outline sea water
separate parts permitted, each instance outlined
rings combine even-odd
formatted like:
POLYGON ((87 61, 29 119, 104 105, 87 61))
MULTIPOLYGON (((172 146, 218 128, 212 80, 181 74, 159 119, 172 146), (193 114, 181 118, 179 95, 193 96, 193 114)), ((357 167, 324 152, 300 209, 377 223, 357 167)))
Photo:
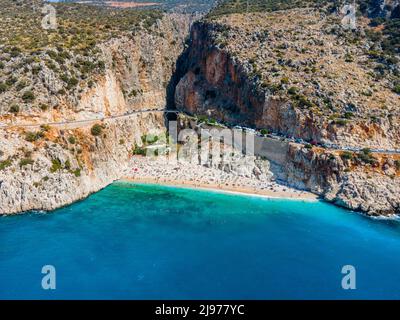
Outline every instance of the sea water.
POLYGON ((209 191, 118 182, 82 201, 50 213, 31 213, 0 218, 0 298, 7 299, 253 299, 366 299, 400 298, 400 223, 392 220, 374 220, 320 201, 299 201, 226 194, 209 191), (56 290, 44 290, 42 286, 42 266, 55 266, 56 290), (345 290, 342 286, 342 267, 349 264, 355 268, 355 290, 345 290))

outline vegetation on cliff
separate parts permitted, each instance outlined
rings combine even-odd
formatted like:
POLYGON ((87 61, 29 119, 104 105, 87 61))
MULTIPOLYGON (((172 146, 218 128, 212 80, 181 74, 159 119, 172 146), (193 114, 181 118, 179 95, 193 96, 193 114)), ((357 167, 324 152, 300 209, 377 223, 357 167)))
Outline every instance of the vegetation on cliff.
MULTIPOLYGON (((0 14, 0 43, 3 47, 3 51, 7 52, 14 56, 18 56, 22 52, 38 53, 48 47, 59 48, 66 50, 72 50, 77 53, 89 54, 98 42, 118 35, 122 32, 135 32, 142 27, 148 28, 158 19, 162 17, 162 12, 157 10, 141 10, 119 9, 92 6, 75 3, 54 3, 50 4, 56 9, 57 28, 47 30, 42 28, 42 20, 45 15, 41 13, 45 3, 40 0, 0 0, 1 9, 0 14)), ((67 57, 54 54, 53 58, 65 59, 67 57)))
POLYGON ((112 38, 120 37, 125 35, 130 36, 141 30, 148 30, 158 19, 162 18, 163 13, 158 10, 117 9, 92 6, 74 3, 54 3, 50 4, 55 8, 56 28, 45 29, 42 25, 51 13, 50 9, 41 13, 46 4, 39 0, 0 0, 0 77, 0 113, 18 113, 19 109, 12 106, 25 105, 30 105, 39 110, 48 110, 49 102, 44 99, 37 99, 37 92, 44 83, 55 96, 62 97, 71 92, 82 92, 83 87, 93 87, 96 74, 102 74, 106 67, 102 57, 99 45, 112 38))
MULTIPOLYGON (((363 15, 371 18, 371 27, 368 31, 367 37, 375 41, 377 46, 382 46, 382 50, 388 54, 400 53, 400 5, 393 1, 388 1, 382 6, 380 1, 372 0, 355 0, 357 7, 357 16, 363 15)), ((310 8, 317 9, 326 14, 339 13, 344 4, 343 1, 337 0, 254 0, 250 1, 246 0, 222 0, 215 9, 210 12, 208 18, 217 18, 227 14, 238 13, 265 12, 269 12, 299 8, 310 8)))
MULTIPOLYGON (((334 140, 338 141, 345 140, 345 145, 353 145, 355 136, 363 137, 357 143, 366 143, 383 135, 387 141, 386 144, 396 148, 400 143, 400 136, 396 128, 399 122, 400 84, 400 70, 396 8, 394 2, 377 13, 376 2, 371 3, 359 2, 356 29, 351 31, 343 27, 339 1, 292 1, 270 0, 249 1, 243 0, 227 0, 220 3, 207 17, 204 22, 208 31, 207 36, 213 39, 213 44, 227 54, 235 64, 240 63, 261 98, 265 93, 274 101, 289 102, 297 114, 296 126, 304 120, 303 128, 294 129, 293 125, 287 126, 270 115, 258 115, 253 125, 278 133, 304 138, 309 141, 334 140)), ((227 113, 236 113, 246 107, 237 105, 240 101, 230 101, 227 113)), ((208 102, 212 108, 212 98, 207 98, 208 102)), ((221 105, 223 98, 217 97, 220 101, 216 103, 221 105)))

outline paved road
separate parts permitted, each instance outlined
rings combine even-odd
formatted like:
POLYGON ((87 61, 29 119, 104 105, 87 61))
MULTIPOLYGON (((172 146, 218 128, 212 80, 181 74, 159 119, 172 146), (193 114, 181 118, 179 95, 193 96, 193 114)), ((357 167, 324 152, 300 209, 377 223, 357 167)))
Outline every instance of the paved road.
POLYGON ((106 117, 101 117, 97 118, 80 120, 70 121, 54 122, 50 122, 38 124, 7 124, 9 125, 0 124, 0 129, 4 129, 20 127, 27 128, 36 128, 42 125, 56 126, 72 126, 77 125, 88 124, 99 121, 113 119, 119 119, 128 118, 134 115, 146 113, 160 112, 167 113, 176 113, 176 111, 172 111, 163 109, 146 109, 148 110, 133 111, 129 113, 121 115, 117 115, 106 117))
MULTIPOLYGON (((134 115, 145 113, 161 112, 166 113, 175 113, 180 112, 175 110, 155 109, 148 109, 144 110, 136 111, 121 115, 117 115, 106 117, 102 117, 90 119, 71 121, 53 122, 38 124, 15 124, 8 125, 0 124, 0 129, 15 128, 15 127, 32 128, 37 128, 43 125, 56 126, 62 126, 75 127, 83 124, 87 125, 91 123, 104 120, 115 119, 119 119, 128 118, 134 115)), ((288 140, 284 137, 276 136, 275 138, 263 137, 254 134, 258 143, 255 144, 262 144, 261 140, 272 140, 279 141, 281 138, 283 142, 290 143, 288 142, 294 143, 288 140)), ((328 150, 341 151, 346 151, 359 152, 363 150, 363 147, 359 148, 349 147, 348 148, 342 147, 343 148, 324 147, 328 150)), ((400 154, 400 150, 390 149, 386 150, 382 149, 371 149, 371 153, 396 154, 400 154)))
MULTIPOLYGON (((256 155, 263 155, 260 151, 265 149, 265 142, 270 144, 271 146, 278 147, 280 143, 290 143, 304 146, 307 142, 302 143, 300 142, 295 142, 283 136, 276 135, 273 137, 262 136, 254 132, 254 129, 246 133, 254 136, 254 147, 256 155)), ((323 146, 317 145, 317 147, 321 147, 327 149, 325 150, 339 151, 362 152, 365 147, 358 147, 360 148, 352 147, 345 147, 323 146)), ((378 149, 370 148, 371 153, 392 154, 400 154, 400 150, 392 149, 378 149)), ((217 129, 219 128, 209 125, 203 125, 203 128, 207 129, 217 129)), ((245 146, 245 141, 243 141, 241 146, 245 146)), ((215 139, 219 137, 218 135, 215 135, 215 139)))

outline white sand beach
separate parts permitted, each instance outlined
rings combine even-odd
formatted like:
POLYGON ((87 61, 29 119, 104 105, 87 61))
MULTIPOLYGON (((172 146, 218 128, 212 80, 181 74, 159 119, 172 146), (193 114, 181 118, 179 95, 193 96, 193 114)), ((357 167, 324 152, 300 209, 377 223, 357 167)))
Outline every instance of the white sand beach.
POLYGON ((196 188, 217 190, 225 192, 247 194, 272 198, 278 198, 306 200, 310 201, 317 200, 318 196, 309 192, 292 188, 279 184, 274 181, 261 181, 255 178, 239 176, 232 173, 228 173, 218 169, 208 168, 204 166, 183 161, 174 163, 161 158, 154 158, 138 156, 133 156, 129 168, 125 173, 122 180, 130 181, 140 183, 149 183, 196 188))

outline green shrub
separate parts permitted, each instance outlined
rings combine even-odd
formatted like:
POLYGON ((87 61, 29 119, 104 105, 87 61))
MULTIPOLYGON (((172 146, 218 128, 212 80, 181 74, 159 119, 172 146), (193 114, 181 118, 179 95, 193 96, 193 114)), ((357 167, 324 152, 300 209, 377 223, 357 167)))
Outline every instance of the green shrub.
POLYGON ((6 92, 8 88, 7 84, 6 84, 3 82, 1 82, 0 85, 0 94, 6 92))
POLYGON ((40 66, 33 66, 31 71, 33 75, 37 75, 42 69, 42 67, 40 66))
POLYGON ((266 135, 270 132, 266 129, 261 129, 260 132, 262 135, 266 135))
POLYGON ((39 182, 34 182, 33 185, 36 189, 37 188, 41 186, 41 183, 39 182))
POLYGON ((71 164, 69 160, 68 159, 65 163, 64 167, 66 170, 70 170, 71 168, 71 164))
POLYGON ((10 53, 11 57, 15 58, 16 57, 20 55, 21 51, 21 49, 17 47, 12 47, 10 53))
MULTIPOLYGON (((44 132, 48 132, 51 128, 48 124, 43 124, 40 126, 42 133, 44 132)), ((43 133, 42 135, 44 136, 43 133)))
POLYGON ((345 62, 354 62, 354 59, 352 55, 348 53, 345 55, 345 62))
POLYGON ((17 90, 19 91, 26 87, 28 85, 26 81, 22 80, 19 82, 18 83, 16 87, 17 90))
POLYGON ((60 160, 58 159, 53 159, 52 162, 52 166, 50 168, 50 172, 53 173, 54 173, 62 169, 62 164, 60 160))
POLYGON ((73 171, 72 172, 75 176, 76 177, 80 177, 81 175, 81 170, 82 169, 78 168, 73 171))
POLYGON ((348 151, 345 151, 340 155, 342 159, 346 160, 350 160, 353 159, 353 153, 348 151))
POLYGON ((288 84, 289 82, 289 78, 287 77, 283 77, 281 80, 281 84, 288 84))
POLYGON ((133 148, 132 153, 134 155, 146 155, 146 149, 143 147, 139 147, 135 142, 135 147, 133 148))
POLYGON ((75 144, 76 142, 76 138, 73 136, 69 136, 68 138, 68 142, 71 144, 75 144))
POLYGON ((199 123, 204 123, 208 121, 208 117, 203 115, 199 115, 197 118, 199 123))
POLYGON ((305 107, 310 108, 315 107, 315 104, 311 101, 307 99, 304 95, 296 94, 293 97, 294 102, 298 107, 305 108, 305 107))
POLYGON ((68 89, 72 89, 73 87, 77 86, 79 82, 78 79, 75 78, 75 77, 71 77, 73 78, 68 79, 67 83, 67 87, 68 89))
POLYGON ((398 94, 400 94, 400 84, 395 86, 394 85, 393 91, 398 94))
POLYGON ((397 170, 400 170, 400 160, 395 160, 394 163, 397 170))
POLYGON ((136 97, 138 93, 135 89, 131 89, 133 90, 129 93, 129 97, 136 97))
POLYGON ((91 134, 94 136, 100 136, 102 132, 103 129, 101 125, 97 124, 96 124, 92 126, 91 130, 91 134))
POLYGON ((146 145, 150 145, 156 143, 159 139, 160 138, 156 135, 149 134, 145 135, 142 135, 141 139, 143 144, 146 145))
POLYGON ((371 149, 369 148, 364 148, 360 151, 362 151, 362 153, 367 154, 371 154, 371 149))
POLYGON ((33 102, 35 99, 34 93, 33 92, 29 90, 30 91, 25 91, 22 96, 22 98, 24 101, 25 102, 30 103, 28 102, 33 102))
POLYGON ((362 151, 357 154, 357 158, 362 162, 366 164, 375 164, 377 161, 373 155, 372 154, 370 149, 368 148, 363 148, 362 151))
POLYGON ((21 159, 19 164, 21 168, 27 165, 31 165, 35 162, 30 158, 25 158, 21 159))
POLYGON ((12 163, 10 159, 6 159, 8 160, 0 161, 0 170, 3 170, 8 167, 11 166, 12 163))
POLYGON ((45 111, 50 107, 46 104, 41 103, 40 102, 39 107, 42 111, 45 111))
POLYGON ((354 115, 353 112, 345 112, 344 115, 345 120, 346 119, 350 119, 353 118, 354 115))
POLYGON ((344 126, 349 122, 345 119, 337 119, 333 122, 336 124, 342 126, 344 126))
POLYGON ((17 81, 17 80, 18 79, 13 76, 9 77, 6 81, 6 85, 10 86, 14 85, 17 81))
POLYGON ((20 107, 18 105, 14 104, 10 107, 9 112, 12 113, 16 114, 20 111, 20 107))
POLYGON ((39 131, 40 132, 27 132, 25 135, 25 140, 29 142, 33 142, 39 140, 39 139, 44 137, 44 136, 43 132, 39 131))

